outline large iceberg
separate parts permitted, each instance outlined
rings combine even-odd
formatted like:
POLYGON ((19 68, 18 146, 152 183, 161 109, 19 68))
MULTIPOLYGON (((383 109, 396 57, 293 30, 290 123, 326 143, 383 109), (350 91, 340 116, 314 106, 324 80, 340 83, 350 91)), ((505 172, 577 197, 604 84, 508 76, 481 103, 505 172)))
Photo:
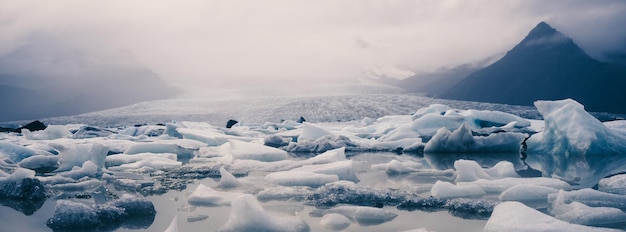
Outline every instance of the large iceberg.
POLYGON ((536 101, 535 105, 544 118, 545 126, 543 131, 534 135, 526 141, 527 147, 526 153, 528 154, 527 162, 532 166, 541 170, 545 176, 551 176, 565 180, 582 188, 596 185, 600 179, 609 175, 626 171, 626 142, 626 134, 620 131, 608 128, 597 119, 585 111, 583 105, 571 99, 556 101, 536 101))

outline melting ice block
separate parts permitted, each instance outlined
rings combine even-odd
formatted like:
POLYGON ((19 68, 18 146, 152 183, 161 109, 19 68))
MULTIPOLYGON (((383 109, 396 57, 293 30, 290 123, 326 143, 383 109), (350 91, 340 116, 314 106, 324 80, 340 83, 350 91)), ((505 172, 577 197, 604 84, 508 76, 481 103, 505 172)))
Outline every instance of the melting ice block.
POLYGON ((482 179, 493 179, 509 177, 520 177, 516 172, 513 164, 509 162, 505 161, 501 161, 497 163, 492 167, 487 169, 483 169, 476 161, 470 160, 461 160, 454 161, 454 167, 456 171, 456 175, 455 182, 467 182, 476 181, 482 179))
POLYGON ((371 168, 375 170, 380 170, 384 171, 389 175, 397 175, 420 171, 419 170, 424 166, 420 163, 419 163, 411 161, 401 161, 394 159, 387 163, 381 164, 375 164, 371 165, 371 168))
POLYGON ((536 101, 535 105, 544 118, 545 124, 543 132, 533 135, 527 142, 528 163, 532 166, 541 170, 545 176, 554 176, 576 184, 581 188, 594 186, 602 178, 608 175, 626 171, 626 135, 618 130, 608 128, 597 119, 585 111, 583 105, 571 99, 556 101, 536 101))
POLYGON ((508 178, 495 179, 491 180, 485 179, 481 179, 476 181, 470 182, 460 182, 456 185, 463 186, 467 185, 472 186, 478 186, 482 188, 485 192, 490 193, 500 193, 514 186, 521 184, 525 184, 548 187, 556 189, 570 190, 571 186, 567 183, 563 181, 557 179, 541 177, 535 178, 516 178, 506 177, 508 178))
POLYGON ((315 188, 333 182, 338 181, 339 177, 337 175, 321 174, 312 172, 298 171, 288 171, 284 172, 276 172, 268 174, 264 179, 269 182, 277 185, 288 186, 307 186, 315 188))
POLYGON ((362 226, 368 226, 381 224, 395 219, 397 215, 393 213, 379 208, 362 206, 339 206, 326 210, 314 210, 310 212, 311 216, 319 216, 328 214, 333 213, 340 214, 362 226))
POLYGON ((607 178, 601 179, 598 185, 598 190, 605 192, 623 195, 626 195, 626 174, 620 174, 622 175, 617 175, 607 178))
POLYGON ((491 216, 487 222, 483 230, 485 232, 499 232, 503 231, 514 232, 520 232, 535 231, 539 232, 558 231, 590 231, 594 232, 599 231, 607 232, 612 231, 616 232, 620 230, 592 227, 568 223, 542 213, 519 202, 510 201, 498 204, 495 208, 491 216))
MULTIPOLYGON (((589 206, 596 207, 609 207, 618 208, 622 210, 626 210, 626 196, 608 193, 603 192, 595 190, 588 188, 578 190, 562 192, 559 197, 565 202, 579 202, 589 206)), ((554 194, 550 194, 548 198, 549 202, 554 202, 558 196, 554 194)))
POLYGON ((187 201, 192 205, 213 206, 228 205, 231 201, 231 200, 240 195, 237 193, 233 193, 217 191, 207 186, 200 184, 192 194, 188 197, 187 201))
POLYGON ((554 188, 529 184, 520 184, 509 188, 504 191, 499 195, 499 199, 503 201, 517 201, 522 202, 526 204, 533 205, 543 206, 547 205, 548 201, 548 195, 556 193, 560 190, 554 188))
POLYGON ((591 207, 579 202, 575 202, 567 203, 565 200, 565 193, 561 190, 556 195, 551 208, 551 213, 558 219, 572 223, 593 226, 598 226, 611 224, 625 222, 626 220, 626 213, 619 209, 610 207, 591 207))
POLYGON ((174 216, 174 217, 172 221, 168 227, 164 232, 176 232, 180 231, 178 229, 178 215, 174 216))
POLYGON ((307 223, 297 216, 278 216, 269 214, 252 195, 244 194, 234 199, 231 204, 232 206, 230 217, 223 227, 218 231, 240 231, 244 232, 261 231, 282 231, 305 232, 309 231, 310 229, 307 223))
POLYGON ((461 110, 454 110, 444 105, 434 104, 428 107, 418 110, 413 116, 412 129, 423 135, 428 136, 434 135, 437 130, 441 128, 445 128, 450 131, 455 129, 463 124, 467 124, 470 129, 476 129, 496 127, 499 128, 522 128, 531 126, 531 122, 518 116, 507 113, 495 111, 461 110))
POLYGON ((331 163, 311 165, 308 165, 292 169, 291 171, 302 172, 309 172, 330 175, 334 175, 338 176, 340 180, 344 180, 351 181, 356 183, 360 181, 359 180, 354 171, 353 166, 354 161, 350 160, 343 161, 339 161, 331 163))
POLYGON ((230 153, 234 159, 248 159, 269 162, 284 160, 288 159, 288 153, 283 150, 259 144, 252 143, 235 140, 230 140, 230 153))
POLYGON ((109 149, 108 147, 99 143, 83 143, 81 144, 72 144, 64 145, 61 150, 59 161, 59 168, 55 171, 67 171, 72 170, 73 167, 82 167, 83 163, 89 160, 94 163, 99 171, 104 167, 105 163, 105 159, 109 149))
POLYGON ((219 184, 218 183, 218 188, 226 189, 231 188, 235 188, 240 186, 240 184, 236 177, 222 167, 220 167, 220 176, 221 176, 219 184))
POLYGON ((5 157, 16 163, 21 161, 26 158, 30 157, 37 154, 33 150, 14 144, 0 141, 0 158, 5 157))
POLYGON ((343 230, 344 229, 351 225, 351 221, 343 215, 335 213, 331 213, 323 216, 320 222, 325 227, 332 230, 337 231, 343 230))
POLYGON ((490 134, 487 136, 473 136, 470 128, 467 123, 463 123, 458 128, 451 132, 445 128, 440 128, 428 143, 424 146, 424 152, 443 153, 487 153, 496 152, 500 153, 507 152, 519 153, 520 146, 527 135, 522 133, 507 132, 490 134))
POLYGON ((434 185, 431 190, 431 196, 442 199, 461 198, 479 197, 485 195, 486 193, 481 187, 472 185, 468 185, 460 186, 447 182, 440 181, 438 180, 434 185))

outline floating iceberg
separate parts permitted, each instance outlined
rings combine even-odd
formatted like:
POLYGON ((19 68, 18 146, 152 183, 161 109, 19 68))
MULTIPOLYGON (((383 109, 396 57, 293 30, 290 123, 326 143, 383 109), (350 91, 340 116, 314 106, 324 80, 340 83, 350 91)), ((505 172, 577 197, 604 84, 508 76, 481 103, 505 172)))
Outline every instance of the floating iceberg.
POLYGON ((283 150, 259 144, 252 143, 235 140, 229 140, 230 146, 230 153, 234 159, 248 159, 261 161, 266 162, 270 162, 284 160, 288 159, 288 153, 283 150))
POLYGON ((328 214, 340 214, 353 221, 360 225, 365 226, 377 225, 388 222, 396 218, 398 215, 385 210, 379 208, 362 206, 338 206, 330 209, 324 210, 314 210, 310 212, 310 216, 320 216, 328 214))
POLYGON ((506 132, 489 134, 488 136, 473 136, 472 131, 466 123, 464 123, 451 132, 445 128, 440 128, 431 139, 424 147, 424 152, 439 153, 503 153, 505 152, 518 153, 523 140, 529 136, 521 133, 506 132))
POLYGON ((269 214, 252 195, 244 194, 232 200, 232 207, 230 216, 227 222, 218 231, 251 231, 282 231, 305 232, 309 231, 310 229, 307 223, 297 216, 277 216, 269 214))
POLYGON ((458 182, 467 182, 476 181, 482 179, 496 179, 510 177, 520 177, 516 172, 514 167, 512 163, 505 161, 501 161, 492 167, 487 169, 483 169, 476 161, 460 159, 454 162, 454 167, 456 171, 455 176, 456 174, 455 181, 458 182))
POLYGON ((487 193, 479 186, 471 185, 467 185, 459 186, 448 182, 438 181, 434 185, 431 190, 431 195, 434 197, 443 199, 460 198, 474 198, 481 197, 487 193))
POLYGON ((340 214, 336 213, 328 213, 330 214, 325 214, 320 221, 320 222, 325 228, 330 229, 336 231, 340 231, 350 226, 351 225, 351 221, 346 217, 340 214))
POLYGON ((626 222, 626 213, 617 208, 607 207, 591 207, 579 202, 574 201, 569 203, 565 202, 565 194, 562 190, 557 193, 555 198, 554 198, 550 212, 558 219, 572 223, 593 226, 600 226, 626 222))
POLYGON ((626 195, 626 174, 622 174, 606 178, 600 180, 598 184, 598 190, 605 192, 617 194, 622 195, 626 195))
POLYGON ((534 135, 526 141, 528 157, 527 162, 532 166, 541 170, 545 176, 551 176, 562 179, 575 184, 581 188, 594 186, 602 177, 626 171, 626 155, 626 136, 623 132, 608 128, 597 119, 585 111, 583 106, 574 100, 568 99, 557 101, 536 101, 535 105, 544 118, 546 126, 542 132, 534 135))
POLYGON ((601 231, 606 232, 613 231, 617 232, 622 230, 593 227, 573 224, 563 221, 542 213, 523 204, 518 202, 509 201, 498 204, 494 209, 492 214, 484 228, 483 231, 488 232, 496 232, 507 231, 511 232, 542 231, 592 231, 590 232, 601 231))
POLYGON ((207 186, 200 184, 189 196, 187 199, 188 203, 193 205, 208 206, 216 206, 227 205, 236 197, 240 194, 225 192, 217 191, 207 186))
POLYGON ((307 186, 315 188, 325 185, 325 184, 335 182, 339 180, 339 178, 337 175, 327 174, 323 174, 311 172, 297 171, 288 171, 284 172, 276 172, 268 174, 264 180, 273 184, 284 186, 307 186))

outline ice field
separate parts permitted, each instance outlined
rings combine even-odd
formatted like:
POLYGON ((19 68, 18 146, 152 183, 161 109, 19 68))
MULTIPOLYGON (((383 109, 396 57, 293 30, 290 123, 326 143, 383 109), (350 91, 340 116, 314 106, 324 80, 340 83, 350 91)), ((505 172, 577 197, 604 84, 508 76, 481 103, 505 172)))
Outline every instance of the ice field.
POLYGON ((442 100, 402 94, 214 100, 167 100, 141 103, 126 107, 80 115, 41 120, 50 125, 44 130, 0 133, 0 230, 13 231, 457 231, 619 231, 626 229, 626 142, 626 120, 600 121, 596 117, 619 119, 619 115, 587 113, 581 104, 573 100, 539 101, 532 107, 524 107, 442 100), (229 119, 240 121, 230 128, 224 127, 229 119))

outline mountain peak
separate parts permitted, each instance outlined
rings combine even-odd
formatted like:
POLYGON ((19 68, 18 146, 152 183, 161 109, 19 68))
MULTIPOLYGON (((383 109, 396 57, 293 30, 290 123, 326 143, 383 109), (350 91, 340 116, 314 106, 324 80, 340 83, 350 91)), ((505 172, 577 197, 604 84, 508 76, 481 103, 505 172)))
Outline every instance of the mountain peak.
POLYGON ((558 31, 545 22, 543 21, 535 26, 521 42, 520 45, 530 46, 546 44, 547 43, 552 44, 564 42, 571 41, 571 39, 558 31))

